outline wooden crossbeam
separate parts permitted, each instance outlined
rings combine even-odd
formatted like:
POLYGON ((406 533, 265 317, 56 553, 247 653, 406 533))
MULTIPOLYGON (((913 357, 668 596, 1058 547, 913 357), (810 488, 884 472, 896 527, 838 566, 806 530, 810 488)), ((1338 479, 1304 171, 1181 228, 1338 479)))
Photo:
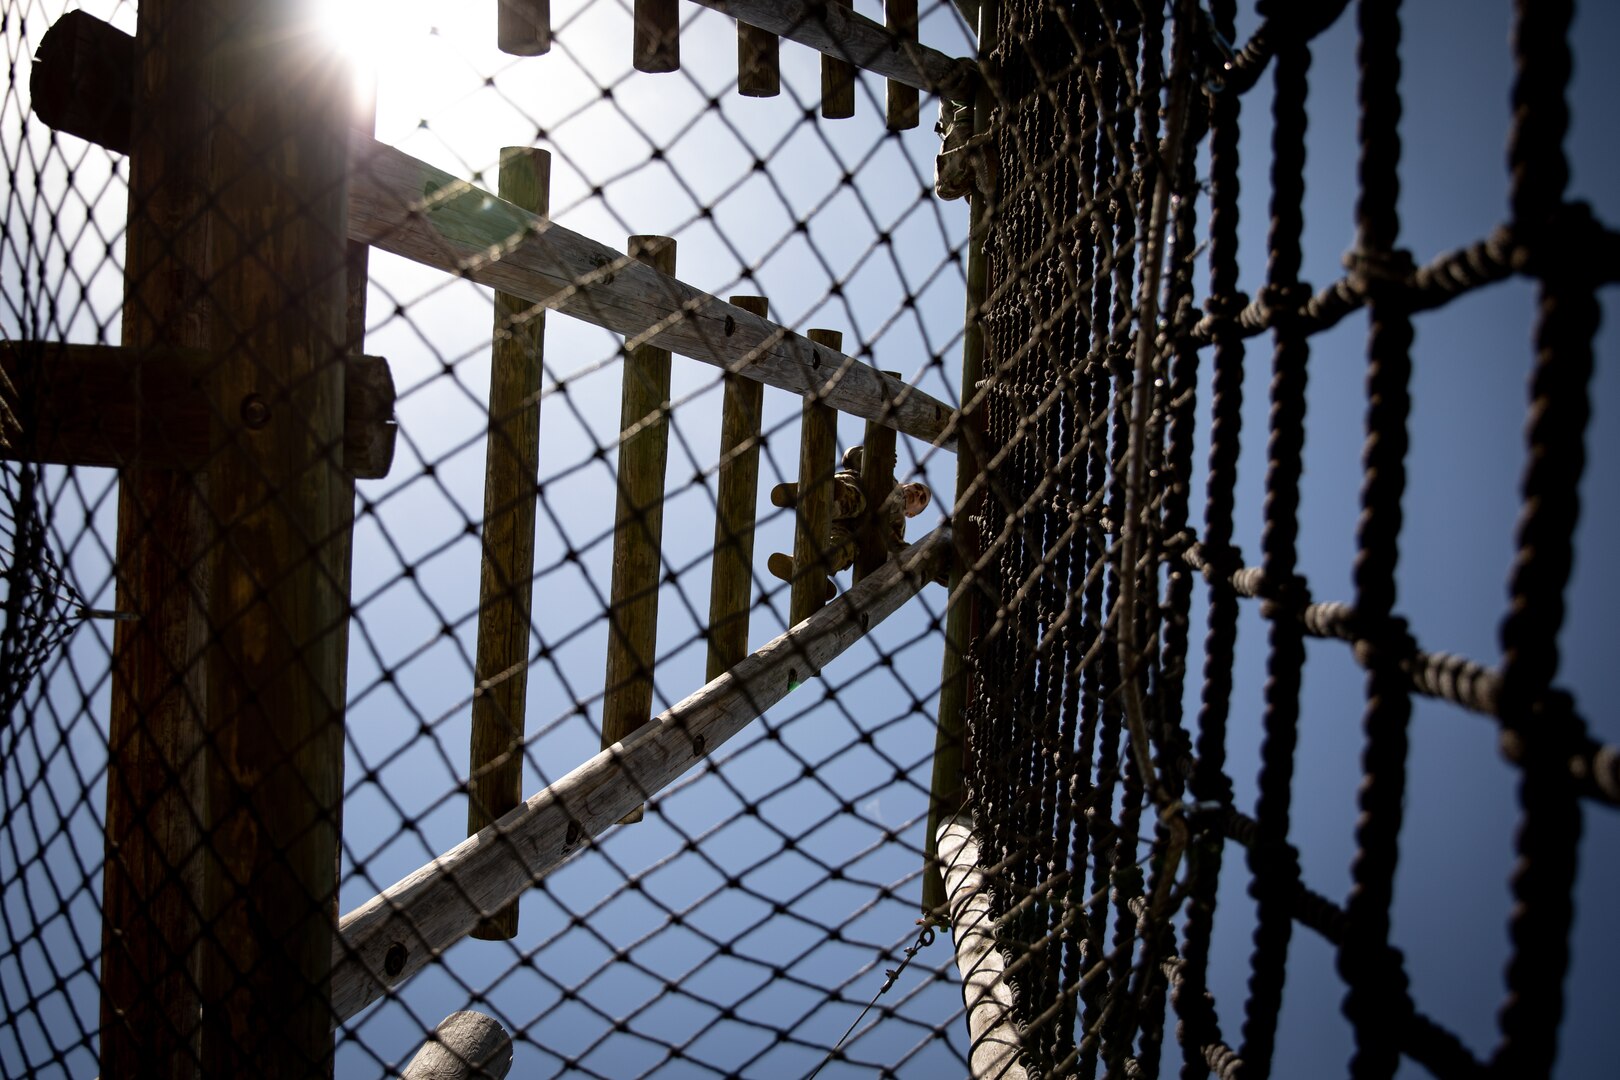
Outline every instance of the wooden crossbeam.
POLYGON ((657 717, 626 740, 609 747, 484 830, 437 857, 343 917, 332 960, 331 1017, 339 1025, 432 962, 494 910, 499 910, 582 850, 635 807, 679 778, 872 630, 931 581, 949 552, 950 533, 942 526, 898 554, 878 573, 657 717))
MULTIPOLYGON (((208 386, 220 363, 213 352, 200 348, 81 345, 13 341, 0 344, 0 458, 64 465, 160 468, 195 472, 205 467, 231 436, 232 420, 208 386)), ((394 452, 396 428, 393 419, 395 389, 387 361, 375 356, 349 356, 344 364, 343 469, 354 478, 379 478, 387 474, 394 452)))
POLYGON ((453 1013, 441 1022, 401 1075, 401 1080, 501 1080, 508 1075, 513 1061, 512 1037, 494 1017, 474 1011, 466 1010, 453 1013))
MULTIPOLYGON (((817 391, 832 408, 868 419, 878 418, 887 402, 898 402, 883 422, 910 436, 955 451, 951 408, 930 395, 883 376, 849 356, 835 355, 825 367, 805 337, 634 262, 622 253, 533 214, 358 131, 351 140, 349 237, 563 312, 630 338, 646 335, 651 344, 797 394, 817 391)), ((87 82, 78 75, 89 66, 132 63, 133 54, 115 41, 128 35, 87 15, 63 30, 60 49, 41 51, 34 78, 56 92, 32 101, 41 120, 115 150, 128 147, 130 120, 128 105, 102 113, 79 99, 87 82), (70 66, 65 73, 45 70, 47 59, 70 66), (82 131, 67 125, 70 117, 84 121, 82 131)), ((749 21, 765 29, 802 27, 806 4, 748 2, 711 7, 748 9, 749 21), (782 11, 798 11, 800 22, 782 19, 782 11)), ((850 13, 829 18, 828 27, 864 26, 850 47, 888 48, 884 28, 850 13)), ((922 78, 916 65, 891 63, 876 71, 910 84, 922 78)), ((128 86, 134 75, 108 69, 106 85, 128 86)), ((808 34, 814 41, 833 47, 824 35, 808 34)), ((958 62, 936 54, 948 67, 958 62)), ((923 69, 938 70, 932 59, 923 69)))
MULTIPOLYGON (((476 833, 522 801, 522 773, 531 623, 541 391, 545 332, 544 311, 510 294, 495 292, 493 333, 477 640, 469 751, 468 836, 476 833)), ((543 217, 549 212, 550 153, 542 149, 507 147, 502 150, 499 183, 502 196, 543 217)), ((479 928, 474 935, 494 941, 516 937, 519 909, 512 904, 479 928)))
POLYGON ((978 69, 969 61, 952 58, 930 47, 905 43, 881 24, 860 15, 848 7, 817 0, 693 0, 699 4, 903 84, 962 101, 971 95, 978 69))
MULTIPOLYGON (((760 384, 727 373, 723 394, 716 520, 711 579, 711 599, 708 626, 707 678, 712 681, 747 656, 753 577, 752 570, 757 503, 763 388, 760 384)), ((764 297, 732 296, 731 303, 762 317, 769 311, 764 297)))

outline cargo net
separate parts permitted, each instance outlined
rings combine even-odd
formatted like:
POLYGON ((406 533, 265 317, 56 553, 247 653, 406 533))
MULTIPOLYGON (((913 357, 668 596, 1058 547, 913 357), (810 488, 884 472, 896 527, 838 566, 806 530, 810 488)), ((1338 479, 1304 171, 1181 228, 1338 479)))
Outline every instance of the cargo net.
MULTIPOLYGON (((0 1076, 1288 1076, 1330 1072, 1534 1076, 1614 1058, 1613 933, 1571 914, 1613 902, 1613 867, 1575 873, 1585 809, 1595 851, 1614 835, 1620 768, 1610 717, 1584 719, 1573 695, 1620 692, 1598 642, 1614 579, 1571 573, 1586 441, 1617 440, 1588 418, 1598 289, 1620 274, 1620 239, 1567 193, 1569 6, 1525 4, 1516 24, 1512 104, 1508 223, 1471 246, 1417 265, 1399 225, 1401 32, 1394 2, 1236 5, 1020 0, 825 3, 646 0, 349 3, 5 2, 0 337, 4 623, 0 649, 0 1076), (1468 516, 1526 460, 1500 429, 1429 419, 1449 459, 1492 479, 1449 497, 1412 455, 1413 316, 1499 307, 1534 350, 1522 516, 1468 516), (1336 143, 1348 272, 1325 290, 1303 284, 1306 120, 1336 143), (1342 459, 1312 458, 1349 513, 1314 515, 1304 468, 1307 371, 1335 394, 1313 428, 1342 459), (1366 72, 1354 110, 1310 95, 1311 50, 1366 72), (1402 548, 1442 585, 1402 588, 1419 628, 1494 665, 1421 649, 1394 592, 1402 548), (1498 565, 1435 554, 1433 500, 1449 535, 1500 535, 1498 565), (1244 351, 1261 334, 1273 343, 1266 433, 1243 433, 1266 374, 1244 351), (1311 594, 1337 573, 1346 603, 1311 594)), ((1450 371, 1483 416, 1521 414, 1523 364, 1493 323, 1494 372, 1450 371)))

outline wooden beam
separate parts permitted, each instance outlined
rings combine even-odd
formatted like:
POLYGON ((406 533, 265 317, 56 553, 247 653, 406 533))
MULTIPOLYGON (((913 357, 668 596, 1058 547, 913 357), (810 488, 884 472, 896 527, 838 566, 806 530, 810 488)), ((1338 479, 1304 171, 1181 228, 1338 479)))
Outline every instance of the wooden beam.
MULTIPOLYGON (((803 401, 798 479, 795 496, 795 533, 790 601, 790 625, 802 622, 825 604, 830 569, 827 562, 828 533, 832 520, 833 501, 832 480, 835 468, 837 413, 811 393, 803 401)), ((807 333, 811 341, 835 353, 841 349, 842 333, 833 330, 813 329, 807 333)))
MULTIPOLYGON (((610 622, 602 718, 602 744, 605 750, 647 723, 651 719, 661 557, 662 515, 666 477, 671 356, 669 351, 643 343, 628 350, 623 369, 620 446, 617 467, 617 497, 612 568, 610 622)), ((674 274, 677 243, 667 236, 631 236, 629 244, 630 255, 665 274, 674 274)), ((642 820, 639 805, 625 819, 626 824, 642 820)))
MULTIPOLYGON (((521 802, 528 665, 530 651, 540 410, 545 325, 544 310, 503 292, 495 293, 480 586, 469 761, 468 832, 471 836, 521 802)), ((550 152, 542 149, 507 147, 502 150, 499 185, 502 197, 544 217, 549 213, 550 152)), ((473 935, 494 941, 514 938, 518 927, 518 908, 515 904, 495 915, 473 935)))
MULTIPOLYGON (((226 443, 231 425, 212 405, 207 387, 220 365, 215 353, 201 348, 106 346, 0 341, 0 369, 10 386, 0 386, 0 410, 6 410, 19 426, 0 431, 0 458, 66 465, 157 468, 194 472, 201 470, 226 443)), ((377 478, 387 475, 394 451, 396 428, 393 418, 395 389, 387 362, 379 357, 349 356, 344 363, 343 470, 352 477, 377 478)))
MULTIPOLYGON (((920 122, 919 89, 890 78, 886 83, 886 124, 889 130, 907 130, 916 128, 920 122)), ((886 27, 901 44, 902 51, 916 50, 917 46, 918 0, 885 0, 884 5, 886 27)))
MULTIPOLYGON (((839 119, 853 116, 855 107, 855 84, 856 68, 846 59, 840 58, 833 52, 824 52, 821 57, 821 85, 822 89, 821 116, 830 119, 839 119)), ((830 11, 851 8, 850 0, 826 0, 826 8, 830 11)))
POLYGON ((774 34, 738 20, 737 24, 738 44, 738 93, 750 97, 774 97, 780 94, 780 68, 779 59, 780 39, 774 34))
POLYGON ((858 533, 858 547, 854 569, 854 579, 857 583, 888 559, 890 542, 885 507, 895 488, 896 450, 895 431, 873 421, 867 421, 864 432, 861 474, 861 483, 867 510, 858 533))
MULTIPOLYGON (((349 218, 350 238, 550 307, 621 334, 651 333, 654 344, 695 360, 742 373, 747 378, 799 394, 818 389, 835 409, 871 420, 885 401, 901 400, 889 423, 903 433, 954 451, 954 436, 945 435, 950 410, 934 397, 873 375, 869 366, 841 356, 831 371, 812 368, 810 344, 801 336, 683 283, 669 282, 612 249, 555 224, 542 224, 535 215, 374 139, 367 132, 356 132, 352 144, 349 218)), ((45 122, 85 106, 69 102, 54 112, 34 102, 45 122)), ((759 25, 779 25, 775 5, 758 6, 759 25)), ((71 96, 76 85, 70 76, 50 80, 71 96)), ((129 37, 103 23, 103 33, 129 37)), ((105 48, 95 55, 118 54, 117 48, 105 48)), ((97 141, 114 146, 104 131, 97 141)), ((803 2, 780 6, 803 9, 803 2)))
POLYGON ((429 1039, 401 1074, 402 1080, 500 1080, 509 1074, 513 1059, 512 1037, 497 1020, 485 1014, 469 1010, 453 1013, 439 1024, 429 1039))
POLYGON ((646 73, 665 73, 680 70, 679 32, 679 0, 634 0, 633 65, 636 70, 646 73))
POLYGON ((551 48, 550 0, 497 0, 498 25, 497 30, 497 44, 500 51, 512 55, 528 57, 546 54, 551 48))
MULTIPOLYGON (((763 386, 729 373, 724 378, 716 519, 708 633, 707 678, 712 681, 747 656, 753 579, 752 569, 757 505, 763 386)), ((769 312, 765 297, 732 296, 729 302, 763 318, 769 312)))
POLYGON ((901 83, 957 100, 968 100, 977 77, 977 67, 969 61, 952 58, 925 45, 905 50, 884 26, 845 7, 826 4, 821 0, 694 0, 701 5, 732 16, 739 20, 901 83))
POLYGON ((343 917, 333 958, 332 1023, 342 1023, 429 964, 470 931, 489 912, 499 909, 578 853, 647 797, 668 786, 868 633, 931 581, 949 547, 949 530, 942 527, 897 554, 884 569, 654 719, 623 742, 606 749, 486 829, 439 856, 343 917))
POLYGON ((955 946, 969 1033, 969 1075, 976 1080, 1026 1080, 1027 1072, 1018 1059, 1023 1045, 1015 1018, 1012 985, 1008 979, 996 935, 996 924, 979 860, 978 847, 967 822, 953 816, 941 828, 936 838, 948 897, 946 913, 955 946))
POLYGON ((42 36, 30 73, 30 99, 33 110, 46 125, 126 155, 131 149, 133 99, 136 71, 136 38, 83 11, 72 11, 59 18, 42 36))
POLYGON ((952 410, 926 393, 884 376, 854 358, 813 347, 805 337, 734 306, 555 223, 550 223, 428 164, 367 137, 356 136, 350 187, 350 235, 380 248, 567 313, 617 333, 797 394, 816 392, 837 411, 883 422, 910 436, 954 450, 954 437, 945 434, 952 410), (886 412, 885 402, 899 402, 886 412))

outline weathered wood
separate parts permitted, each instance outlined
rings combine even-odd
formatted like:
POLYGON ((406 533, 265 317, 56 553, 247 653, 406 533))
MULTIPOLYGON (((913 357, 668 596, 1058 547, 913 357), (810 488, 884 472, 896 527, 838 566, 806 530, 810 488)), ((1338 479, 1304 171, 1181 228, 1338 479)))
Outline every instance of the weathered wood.
POLYGON ((497 0, 497 44, 500 51, 515 56, 538 56, 550 51, 552 40, 550 14, 550 0, 497 0))
MULTIPOLYGON (((754 535, 756 520, 763 386, 729 373, 724 377, 716 519, 708 632, 707 679, 713 680, 746 657, 752 596, 754 535)), ((768 304, 764 297, 732 296, 730 303, 761 317, 768 315, 768 304)))
POLYGON ((317 35, 302 0, 215 0, 211 5, 178 4, 174 15, 201 25, 205 51, 194 58, 171 57, 176 70, 195 68, 195 87, 217 134, 207 146, 212 277, 205 283, 211 344, 223 362, 209 375, 208 391, 227 433, 204 473, 206 516, 213 527, 209 555, 205 802, 200 827, 209 838, 201 917, 208 929, 197 978, 203 1008, 200 1071, 205 1075, 328 1075, 333 1047, 326 993, 334 932, 332 918, 339 850, 336 822, 342 799, 343 713, 340 637, 347 625, 346 598, 336 591, 331 538, 341 522, 333 504, 341 460, 347 300, 345 206, 350 115, 331 103, 347 100, 353 86, 334 45, 317 35))
POLYGON ((679 70, 680 62, 679 37, 679 0, 634 0, 633 66, 639 71, 647 73, 665 73, 679 70))
POLYGON ((969 1032, 969 1075, 976 1080, 1025 1080, 1027 1072, 1017 1058, 1023 1046, 1014 1016, 1013 993, 995 935, 996 923, 980 866, 978 848, 967 822, 953 816, 944 823, 935 839, 943 869, 948 898, 947 915, 956 950, 969 1032))
MULTIPOLYGON (((857 583, 887 560, 890 542, 886 520, 885 507, 895 489, 896 439, 893 429, 869 420, 865 426, 862 457, 861 482, 867 510, 858 533, 858 547, 854 569, 854 579, 857 583)), ((899 378, 899 372, 884 373, 899 378)))
POLYGON ((798 394, 817 391, 831 408, 868 419, 884 416, 884 402, 900 401, 884 421, 907 435, 953 450, 955 440, 942 438, 952 411, 935 398, 882 375, 851 357, 814 350, 806 338, 738 308, 555 223, 543 223, 534 215, 404 153, 365 137, 357 137, 351 177, 350 235, 385 250, 562 311, 612 331, 798 394))
MULTIPOLYGON (((916 128, 920 122, 920 97, 918 88, 890 78, 886 83, 886 124, 889 130, 907 130, 916 128)), ((917 49, 918 0, 884 0, 885 20, 886 27, 899 42, 902 52, 917 49)))
MULTIPOLYGON (((567 313, 620 334, 639 333, 654 325, 653 343, 690 358, 744 374, 748 378, 802 395, 816 385, 839 411, 869 418, 904 386, 887 386, 851 357, 840 357, 834 370, 817 373, 809 365, 810 347, 803 337, 684 284, 667 282, 610 248, 555 224, 542 225, 534 215, 370 137, 369 132, 356 132, 352 147, 349 220, 351 238, 567 313), (684 312, 683 319, 665 320, 675 308, 684 312)), ((899 431, 935 443, 946 429, 950 409, 922 391, 906 390, 891 422, 899 431)), ((941 449, 954 450, 954 439, 945 436, 941 449)))
MULTIPOLYGON (((802 413, 799 468, 795 504, 794 568, 790 593, 790 623, 797 624, 822 607, 825 602, 830 569, 827 562, 827 537, 832 515, 832 477, 835 469, 837 413, 812 393, 805 397, 802 413)), ((809 340, 835 354, 842 348, 842 332, 813 328, 808 333, 809 340)))
MULTIPOLYGON (((666 477, 671 356, 669 351, 645 343, 630 348, 624 361, 611 593, 610 624, 602 718, 602 745, 606 749, 647 723, 652 715, 664 492, 666 477)), ((668 275, 675 271, 676 243, 671 237, 631 236, 628 246, 631 256, 668 275)), ((642 819, 639 805, 624 820, 628 824, 642 819)))
POLYGON ((340 1024, 435 960, 456 941, 467 935, 485 913, 499 909, 579 852, 649 795, 662 790, 832 661, 924 587, 947 556, 949 532, 943 526, 898 554, 884 569, 654 719, 629 738, 600 753, 486 829, 439 856, 345 916, 333 958, 332 1021, 340 1024))
MULTIPOLYGON (((821 114, 824 118, 839 119, 853 116, 855 107, 855 85, 856 67, 847 59, 835 51, 823 53, 821 60, 821 77, 822 91, 821 114)), ((848 9, 851 5, 848 0, 825 0, 825 10, 848 9)))
POLYGON ((131 147, 132 105, 136 64, 134 37, 83 11, 72 11, 62 16, 43 34, 30 73, 30 99, 33 110, 46 125, 121 153, 129 153, 131 147))
POLYGON ((780 67, 779 60, 780 40, 775 34, 738 20, 738 91, 740 95, 752 97, 772 97, 780 94, 780 67))
POLYGON ((508 1074, 512 1065, 513 1051, 511 1036, 497 1020, 490 1016, 473 1011, 460 1011, 450 1015, 438 1025, 433 1034, 401 1074, 403 1080, 500 1080, 508 1074))
MULTIPOLYGON (((497 290, 495 299, 484 504, 483 547, 469 756, 468 835, 473 835, 521 802, 528 663, 532 630, 531 619, 541 390, 545 324, 544 309, 497 290)), ((550 152, 542 149, 509 146, 502 151, 499 180, 501 196, 543 217, 549 213, 550 152)), ((514 904, 494 916, 473 935, 495 941, 516 937, 519 908, 514 904)))
POLYGON ((694 0, 701 5, 855 65, 879 75, 928 92, 966 101, 977 78, 977 67, 970 62, 954 58, 920 44, 915 50, 900 49, 898 42, 884 26, 853 11, 849 6, 827 4, 822 0, 694 0))
MULTIPOLYGON (((206 389, 209 373, 219 366, 212 352, 199 348, 101 346, 0 341, 0 369, 11 386, 0 386, 0 403, 22 426, 0 433, 0 458, 55 464, 200 470, 228 438, 228 427, 211 407, 206 389)), ((343 469, 351 475, 369 479, 385 476, 392 461, 396 428, 392 417, 396 390, 386 361, 378 357, 350 356, 345 363, 343 469)))
MULTIPOLYGON (((965 802, 966 744, 963 714, 970 690, 965 659, 976 632, 977 582, 964 583, 964 571, 977 560, 981 540, 973 518, 984 493, 975 485, 982 480, 976 448, 982 446, 984 414, 974 407, 975 389, 983 376, 984 332, 982 321, 988 282, 986 240, 990 223, 990 206, 984 194, 975 190, 969 194, 970 232, 967 259, 961 381, 962 406, 958 414, 960 429, 955 495, 950 515, 955 543, 948 581, 948 595, 928 827, 925 838, 922 910, 937 911, 945 902, 945 889, 936 858, 935 841, 942 824, 960 810, 965 802)), ((987 60, 996 43, 999 0, 988 0, 974 9, 979 19, 978 49, 987 60)), ((975 134, 987 131, 995 97, 982 86, 975 98, 973 118, 975 134)))

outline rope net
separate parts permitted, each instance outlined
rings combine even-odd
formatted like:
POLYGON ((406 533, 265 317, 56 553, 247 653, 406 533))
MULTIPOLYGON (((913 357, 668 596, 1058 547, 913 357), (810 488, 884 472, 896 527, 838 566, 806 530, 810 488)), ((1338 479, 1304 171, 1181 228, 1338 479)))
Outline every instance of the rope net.
POLYGON ((1602 1002, 1620 942, 1581 912, 1612 902, 1620 879, 1588 853, 1619 837, 1620 728, 1579 706, 1620 688, 1594 642, 1620 580, 1575 562, 1582 492, 1609 479, 1596 295, 1620 275, 1620 239, 1571 189, 1572 4, 1534 3, 1492 15, 1513 34, 1512 70, 1486 65, 1509 137, 1505 222, 1424 247, 1437 227, 1400 220, 1429 158, 1398 133, 1426 115, 1401 59, 1436 40, 1423 4, 1404 46, 1400 4, 1004 0, 829 3, 507 0, 468 12, 435 4, 7 1, 0 387, 4 624, 0 639, 0 1076, 1269 1076, 1343 1068, 1358 1077, 1580 1074, 1620 1050, 1602 1002), (1524 441, 1421 407, 1467 380, 1470 415, 1520 423, 1531 373, 1524 441), (1487 326, 1484 373, 1458 374, 1463 324, 1487 326), (1483 561, 1455 552, 1465 533, 1497 538, 1483 561))

